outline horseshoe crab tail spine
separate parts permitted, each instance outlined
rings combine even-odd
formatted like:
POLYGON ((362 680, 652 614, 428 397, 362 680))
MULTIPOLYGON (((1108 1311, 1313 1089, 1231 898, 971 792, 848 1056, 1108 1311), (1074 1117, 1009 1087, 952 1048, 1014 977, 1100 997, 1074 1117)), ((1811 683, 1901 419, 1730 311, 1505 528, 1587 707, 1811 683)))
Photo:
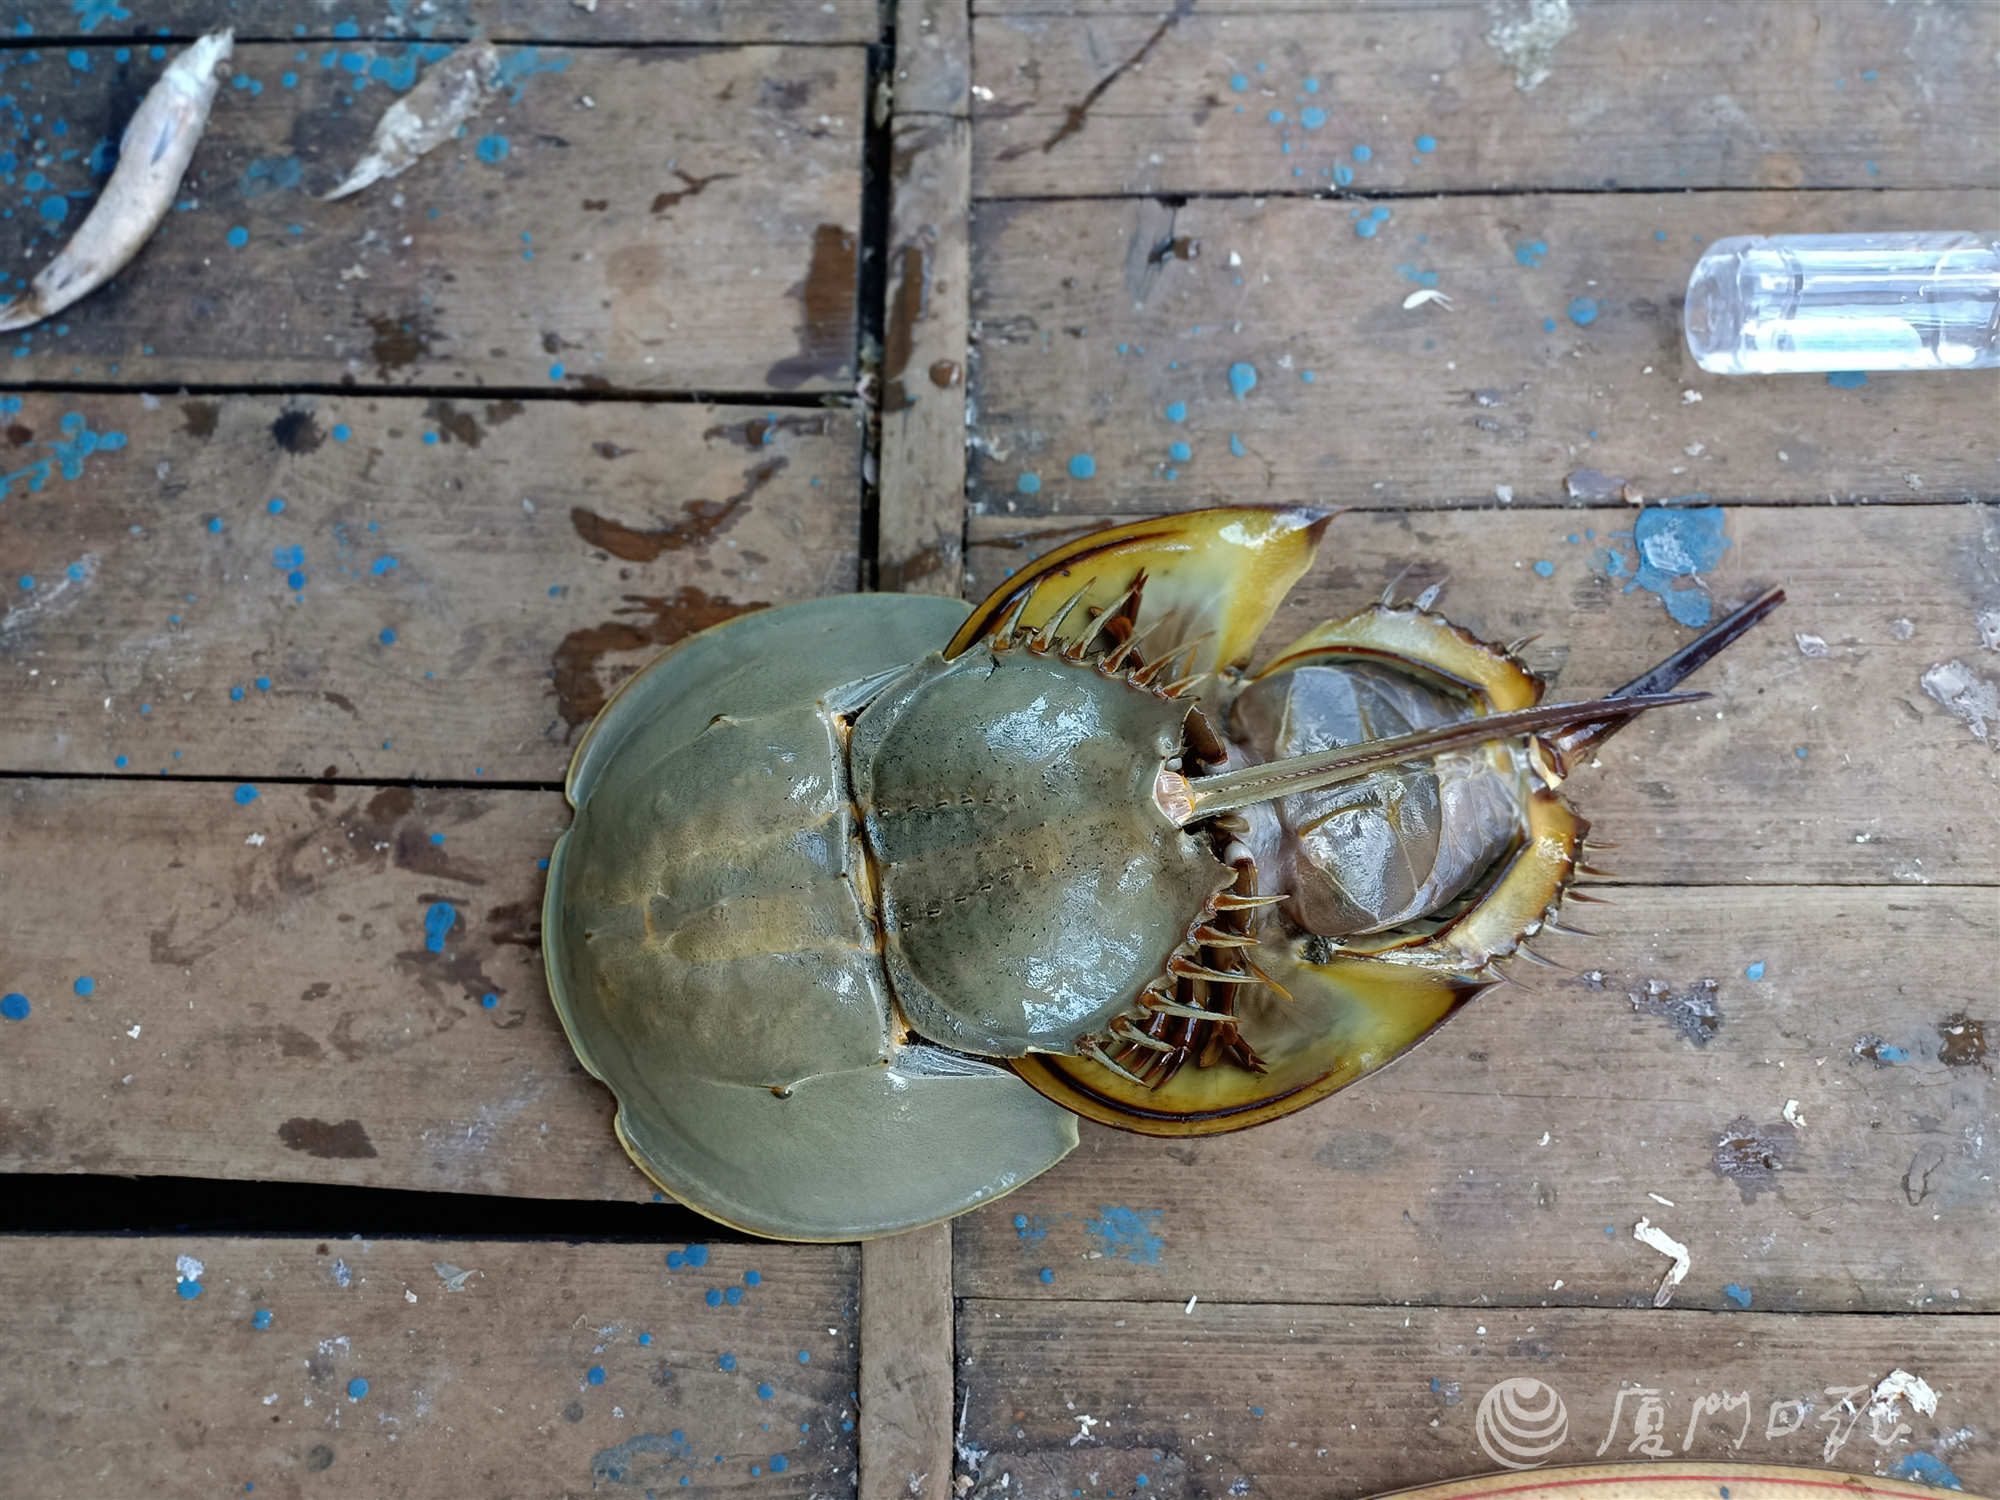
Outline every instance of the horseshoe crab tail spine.
MULTIPOLYGON (((1786 598, 1784 591, 1774 587, 1721 620, 1661 662, 1606 696, 1614 700, 1668 692, 1773 612, 1786 598)), ((1559 774, 1564 776, 1586 750, 1590 750, 1632 721, 1632 714, 1588 724, 1582 724, 1543 740, 1559 774)))
POLYGON ((1180 779, 1180 786, 1163 789, 1162 805, 1180 826, 1261 802, 1360 779, 1382 768, 1482 743, 1601 723, 1615 711, 1624 718, 1645 710, 1706 699, 1706 693, 1632 694, 1574 704, 1549 705, 1455 722, 1407 734, 1265 763, 1210 776, 1180 779))

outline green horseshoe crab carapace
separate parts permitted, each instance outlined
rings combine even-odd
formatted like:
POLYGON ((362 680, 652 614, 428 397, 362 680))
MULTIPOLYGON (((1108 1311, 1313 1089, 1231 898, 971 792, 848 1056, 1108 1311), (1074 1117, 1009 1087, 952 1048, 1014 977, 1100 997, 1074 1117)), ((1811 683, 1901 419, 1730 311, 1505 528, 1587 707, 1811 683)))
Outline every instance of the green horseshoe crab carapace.
POLYGON ((1508 654, 1416 605, 1383 603, 1313 629, 1251 670, 1251 652, 1280 600, 1309 567, 1329 516, 1312 510, 1229 508, 1140 521, 1085 537, 1044 555, 981 603, 887 594, 832 597, 743 616, 683 640, 623 685, 578 745, 566 784, 576 819, 552 855, 543 923, 551 994, 581 1062, 616 1094, 619 1140, 662 1189, 707 1215, 758 1235, 819 1241, 872 1237, 947 1218, 1007 1192, 1054 1164, 1076 1144, 1076 1116, 1159 1136, 1239 1130, 1298 1110, 1392 1061, 1503 976, 1495 965, 1553 919, 1578 865, 1585 826, 1556 790, 1578 754, 1643 710, 1692 697, 1669 690, 1782 599, 1767 593, 1605 700, 1543 706, 1544 683, 1508 654))

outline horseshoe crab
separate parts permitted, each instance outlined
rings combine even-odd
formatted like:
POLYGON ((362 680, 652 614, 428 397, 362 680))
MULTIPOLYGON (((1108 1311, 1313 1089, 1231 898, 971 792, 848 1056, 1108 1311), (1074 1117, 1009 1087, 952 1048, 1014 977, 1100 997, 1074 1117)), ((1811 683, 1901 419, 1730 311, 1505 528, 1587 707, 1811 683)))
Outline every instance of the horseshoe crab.
POLYGON ((1513 657, 1417 605, 1384 603, 1312 629, 1251 672, 1244 666, 1279 601, 1310 565, 1328 514, 1235 507, 1139 521, 1052 550, 979 604, 903 594, 832 597, 746 615, 683 640, 621 687, 577 746, 566 786, 576 817, 551 858, 543 926, 550 991, 578 1058, 616 1094, 618 1139, 662 1189, 711 1217, 766 1237, 865 1239, 950 1217, 1012 1189, 1076 1145, 1076 1116, 1161 1136, 1232 1131, 1298 1110, 1389 1062, 1502 977, 1496 965, 1547 927, 1579 865, 1585 825, 1556 791, 1579 754, 1644 710, 1701 696, 1669 690, 1780 602, 1771 591, 1604 700, 1542 706, 1543 683, 1513 657))

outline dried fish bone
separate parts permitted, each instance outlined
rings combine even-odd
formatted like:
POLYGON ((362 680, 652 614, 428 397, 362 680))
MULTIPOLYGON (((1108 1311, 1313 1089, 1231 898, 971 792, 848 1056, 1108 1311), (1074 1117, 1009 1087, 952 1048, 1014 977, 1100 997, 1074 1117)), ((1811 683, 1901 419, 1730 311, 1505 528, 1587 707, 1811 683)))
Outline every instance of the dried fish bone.
POLYGON ((135 257, 168 212, 206 124, 218 86, 218 66, 233 54, 233 32, 226 28, 202 37, 176 57, 145 97, 123 135, 117 165, 105 189, 74 236, 35 278, 27 291, 0 308, 0 332, 26 328, 71 305, 110 279, 135 257))
POLYGON ((377 123, 368 152, 340 184, 323 197, 328 202, 354 194, 374 182, 399 175, 440 144, 453 137, 461 126, 480 111, 493 91, 501 63, 491 42, 480 41, 458 48, 428 71, 406 95, 391 106, 377 123))

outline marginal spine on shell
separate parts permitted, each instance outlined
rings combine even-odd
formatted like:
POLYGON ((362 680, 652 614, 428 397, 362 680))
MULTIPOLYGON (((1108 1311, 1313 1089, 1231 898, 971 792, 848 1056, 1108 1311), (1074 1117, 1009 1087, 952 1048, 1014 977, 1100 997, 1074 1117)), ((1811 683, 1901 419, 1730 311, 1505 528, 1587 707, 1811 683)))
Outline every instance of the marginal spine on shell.
POLYGON ((81 299, 113 277, 138 254, 171 207, 205 126, 218 88, 220 67, 233 53, 233 32, 226 28, 201 38, 176 57, 145 97, 122 137, 117 165, 108 183, 75 235, 36 277, 27 291, 0 308, 0 332, 32 326, 81 299))

